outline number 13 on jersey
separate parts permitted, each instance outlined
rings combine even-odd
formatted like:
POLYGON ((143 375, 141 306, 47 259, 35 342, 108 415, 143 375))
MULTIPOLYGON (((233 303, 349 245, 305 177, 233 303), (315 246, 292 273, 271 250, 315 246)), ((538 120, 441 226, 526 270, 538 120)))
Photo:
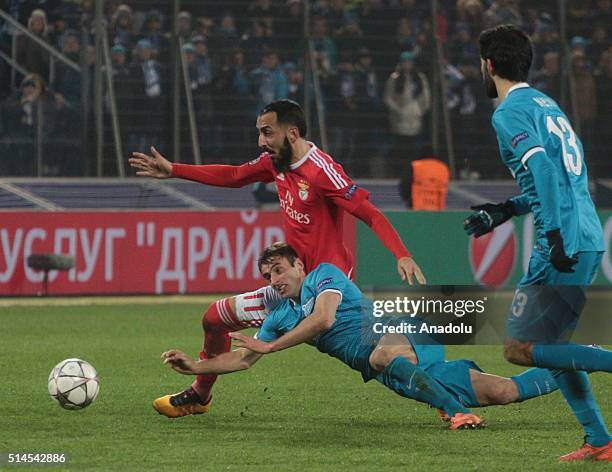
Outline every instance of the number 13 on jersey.
POLYGON ((572 173, 577 176, 581 175, 583 166, 582 163, 582 155, 577 141, 577 137, 573 129, 567 120, 562 116, 556 116, 555 118, 548 116, 546 121, 548 131, 556 136, 560 139, 561 143, 564 165, 568 173, 572 173))

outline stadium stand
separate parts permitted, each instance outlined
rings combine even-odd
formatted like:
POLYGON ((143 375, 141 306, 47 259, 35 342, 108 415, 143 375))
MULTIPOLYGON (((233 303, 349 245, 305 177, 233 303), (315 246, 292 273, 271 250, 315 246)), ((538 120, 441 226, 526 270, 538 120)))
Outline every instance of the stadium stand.
MULTIPOLYGON (((0 2, 4 14, 24 27, 20 35, 4 16, 0 21, 0 78, 0 176, 117 176, 130 171, 116 164, 136 148, 143 151, 151 142, 180 162, 195 162, 194 142, 199 145, 202 162, 242 163, 256 154, 253 123, 258 104, 285 96, 303 101, 304 86, 311 86, 312 138, 319 143, 327 136, 327 150, 357 178, 394 178, 426 147, 433 147, 438 157, 450 163, 456 179, 506 179, 507 173, 497 158, 495 139, 489 125, 492 104, 481 91, 476 36, 482 28, 511 20, 531 33, 536 48, 532 81, 553 95, 572 116, 590 157, 589 167, 594 178, 612 177, 612 164, 602 156, 609 145, 608 126, 593 126, 595 120, 607 125, 612 51, 609 32, 612 13, 609 1, 576 1, 563 7, 556 1, 529 2, 518 0, 447 0, 438 2, 438 12, 431 10, 434 3, 409 0, 311 1, 307 10, 302 0, 184 0, 179 15, 172 11, 172 2, 149 0, 104 3, 122 155, 118 157, 112 126, 111 95, 103 83, 103 128, 102 151, 96 150, 94 16, 94 2, 57 0, 44 2, 0 2), (188 105, 177 63, 179 50, 172 38, 173 20, 184 46, 197 137, 190 134, 188 105), (11 54, 15 38, 17 65, 40 75, 50 93, 24 96, 23 73, 12 71, 6 60, 11 54), (410 108, 411 100, 419 100, 425 113, 416 126, 407 119, 398 124, 398 110, 410 108), (79 74, 60 59, 52 59, 26 31, 81 67, 79 74), (173 115, 174 80, 179 79, 179 113, 173 115), (305 14, 310 17, 311 44, 304 40, 305 14), (309 76, 304 52, 309 52, 315 73, 309 76), (23 155, 23 166, 5 156, 23 155), (43 103, 42 124, 34 110, 43 103), (581 99, 588 88, 588 104, 581 99), (40 162, 31 156, 40 152, 40 162)), ((105 76, 104 65, 98 75, 105 76)))

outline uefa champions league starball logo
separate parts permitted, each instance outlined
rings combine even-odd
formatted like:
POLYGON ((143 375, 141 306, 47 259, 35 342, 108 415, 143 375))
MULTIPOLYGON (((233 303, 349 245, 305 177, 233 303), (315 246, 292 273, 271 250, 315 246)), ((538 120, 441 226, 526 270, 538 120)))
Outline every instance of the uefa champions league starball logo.
POLYGON ((475 280, 482 285, 493 287, 498 287, 506 284, 513 272, 516 253, 517 243, 515 233, 515 226, 512 221, 508 221, 494 230, 494 231, 478 238, 471 237, 469 241, 470 262, 475 280))

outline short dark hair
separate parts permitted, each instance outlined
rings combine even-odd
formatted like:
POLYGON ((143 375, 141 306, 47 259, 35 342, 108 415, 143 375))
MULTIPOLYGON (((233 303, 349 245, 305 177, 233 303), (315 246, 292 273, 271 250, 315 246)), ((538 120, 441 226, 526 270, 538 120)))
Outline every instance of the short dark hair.
POLYGON ((494 69, 495 75, 508 80, 519 82, 526 81, 533 57, 533 53, 531 41, 527 35, 514 25, 507 24, 498 26, 485 30, 480 34, 479 41, 480 55, 483 60, 490 59, 494 69))
POLYGON ((259 114, 260 116, 267 113, 275 112, 277 115, 277 120, 279 124, 296 126, 301 137, 305 137, 307 133, 307 125, 304 113, 300 105, 295 101, 287 99, 282 99, 270 103, 262 108, 259 114))
POLYGON ((298 256, 296 252, 293 247, 284 242, 277 242, 264 249, 260 256, 258 260, 258 267, 261 273, 262 266, 265 264, 270 264, 274 258, 278 257, 285 258, 293 265, 298 256))

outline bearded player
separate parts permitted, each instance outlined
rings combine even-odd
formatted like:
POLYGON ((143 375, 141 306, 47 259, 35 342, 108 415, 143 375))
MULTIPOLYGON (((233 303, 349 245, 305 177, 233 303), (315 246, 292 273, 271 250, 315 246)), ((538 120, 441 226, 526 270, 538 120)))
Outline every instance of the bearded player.
MULTIPOLYGON (((340 165, 313 143, 306 140, 307 126, 303 111, 297 103, 290 100, 278 100, 264 107, 257 118, 256 126, 259 133, 258 144, 263 151, 259 157, 243 165, 200 165, 172 164, 155 149, 151 148, 152 156, 135 151, 129 161, 131 166, 137 169, 137 175, 162 179, 176 177, 216 186, 237 188, 257 182, 275 182, 278 190, 286 240, 297 252, 304 263, 306 274, 323 262, 332 263, 351 279, 354 269, 354 258, 342 241, 344 211, 348 212, 368 225, 397 260, 397 269, 401 277, 412 285, 414 277, 421 285, 427 281, 387 218, 369 200, 369 193, 352 182, 340 165)), ((200 359, 209 359, 229 351, 231 344, 229 332, 251 327, 260 327, 269 312, 282 301, 279 294, 268 285, 255 291, 219 300, 211 305, 203 316, 204 341, 200 359)), ((155 400, 153 406, 161 414, 172 417, 209 412, 212 398, 211 390, 218 376, 211 374, 198 376, 190 388, 173 395, 166 395, 155 400)))
POLYGON ((612 461, 612 440, 592 391, 587 372, 612 372, 612 351, 568 343, 584 307, 586 288, 593 280, 605 249, 602 227, 589 193, 587 171, 583 147, 568 118, 553 100, 526 83, 533 56, 531 41, 525 33, 511 25, 501 25, 482 32, 479 39, 482 74, 488 97, 501 99, 492 119, 497 136, 501 157, 521 188, 521 194, 504 203, 479 205, 464 224, 469 235, 481 236, 512 217, 532 212, 537 238, 529 263, 528 271, 520 282, 508 317, 505 356, 508 361, 518 365, 548 368, 585 433, 585 442, 582 447, 561 457, 561 461, 612 461))

